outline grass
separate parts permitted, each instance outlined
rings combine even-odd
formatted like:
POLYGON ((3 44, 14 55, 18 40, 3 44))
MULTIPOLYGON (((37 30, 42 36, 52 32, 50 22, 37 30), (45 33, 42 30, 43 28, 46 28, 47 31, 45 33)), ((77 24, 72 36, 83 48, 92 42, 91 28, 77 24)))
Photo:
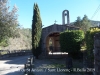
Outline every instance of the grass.
MULTIPOLYGON (((60 59, 47 59, 49 60, 45 60, 45 62, 48 61, 52 62, 49 64, 48 63, 45 65, 41 65, 37 68, 60 68, 65 69, 66 68, 65 59, 64 60, 60 59)), ((76 68, 83 68, 83 60, 81 58, 80 60, 76 59, 78 60, 73 60, 73 67, 76 68)), ((81 72, 62 72, 65 73, 67 75, 83 75, 85 73, 81 72)), ((41 64, 42 64, 42 63, 41 62, 41 64)))
MULTIPOLYGON (((73 60, 73 67, 76 68, 82 68, 83 66, 83 61, 81 60, 73 60)), ((64 64, 60 64, 56 63, 51 66, 54 66, 56 68, 63 68, 67 66, 64 64)))
MULTIPOLYGON (((81 59, 77 60, 73 60, 73 68, 81 68, 79 69, 83 68, 83 60, 81 59)), ((66 65, 64 64, 55 63, 51 65, 55 68, 66 68, 66 65)), ((82 72, 66 72, 65 71, 66 75, 84 75, 84 73, 82 72)))
POLYGON ((53 68, 63 68, 67 66, 65 64, 61 64, 55 63, 47 66, 51 66, 53 68))

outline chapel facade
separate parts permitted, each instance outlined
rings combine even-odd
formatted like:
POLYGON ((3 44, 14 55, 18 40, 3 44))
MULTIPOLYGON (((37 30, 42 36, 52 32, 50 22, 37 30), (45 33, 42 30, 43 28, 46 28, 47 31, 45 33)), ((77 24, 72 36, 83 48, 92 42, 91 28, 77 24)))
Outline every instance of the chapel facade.
POLYGON ((66 30, 66 29, 71 30, 80 30, 78 29, 80 28, 76 27, 70 25, 69 12, 68 10, 64 10, 62 13, 62 25, 61 25, 54 23, 54 24, 49 26, 42 29, 42 53, 46 55, 48 55, 49 51, 50 52, 54 53, 52 52, 60 52, 60 48, 59 39, 60 32, 62 32, 66 30), (65 23, 65 17, 67 17, 67 23, 65 23), (51 47, 52 50, 51 52, 50 47, 52 46, 52 49, 51 47))

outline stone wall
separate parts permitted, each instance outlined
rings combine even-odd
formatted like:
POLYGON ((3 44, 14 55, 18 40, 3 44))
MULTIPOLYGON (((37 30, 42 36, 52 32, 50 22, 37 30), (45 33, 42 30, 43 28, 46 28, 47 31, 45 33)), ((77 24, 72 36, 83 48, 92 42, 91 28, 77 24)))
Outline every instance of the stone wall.
POLYGON ((94 66, 95 70, 94 75, 100 75, 100 33, 96 33, 98 34, 95 34, 94 39, 94 62, 95 62, 94 66))
POLYGON ((28 55, 32 55, 32 54, 31 50, 12 50, 14 51, 6 50, 0 50, 0 60, 11 57, 23 56, 28 55), (5 52, 5 54, 1 54, 4 53, 5 52))

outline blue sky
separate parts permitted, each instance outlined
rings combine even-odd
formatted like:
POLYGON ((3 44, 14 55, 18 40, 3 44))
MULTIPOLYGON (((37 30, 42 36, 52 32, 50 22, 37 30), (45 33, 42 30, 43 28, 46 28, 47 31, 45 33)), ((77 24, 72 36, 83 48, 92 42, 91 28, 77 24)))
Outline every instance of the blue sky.
MULTIPOLYGON (((96 10, 100 3, 100 0, 9 0, 10 6, 12 7, 15 3, 18 8, 18 16, 19 14, 18 19, 19 23, 25 28, 31 28, 32 23, 33 11, 33 6, 35 1, 38 5, 40 10, 41 20, 42 18, 42 23, 44 26, 45 27, 49 26, 55 23, 54 22, 56 19, 57 23, 58 24, 62 24, 62 11, 66 9, 67 10, 69 10, 70 20, 70 22, 74 22, 77 18, 79 15, 81 18, 86 14, 90 20, 96 10)), ((94 16, 92 20, 100 21, 100 9, 97 14, 94 16)))

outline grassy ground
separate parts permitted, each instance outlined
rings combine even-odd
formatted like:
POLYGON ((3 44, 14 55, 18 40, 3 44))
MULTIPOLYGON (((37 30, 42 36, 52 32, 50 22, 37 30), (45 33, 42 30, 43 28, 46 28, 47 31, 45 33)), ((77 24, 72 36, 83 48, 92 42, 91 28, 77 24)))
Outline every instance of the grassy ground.
MULTIPOLYGON (((71 69, 76 68, 81 68, 79 69, 83 68, 83 60, 82 59, 80 60, 73 60, 73 68, 71 69)), ((79 71, 75 72, 66 72, 66 75, 76 75, 74 74, 79 75, 83 75, 83 72, 77 72, 79 71)), ((62 68, 66 67, 66 65, 64 64, 57 64, 56 62, 55 67, 62 68)))
MULTIPOLYGON (((34 63, 33 63, 35 67, 36 69, 36 67, 41 68, 59 68, 66 69, 66 64, 65 63, 66 59, 38 59, 37 61, 36 59, 34 63), (46 65, 43 65, 44 64, 46 65)), ((79 60, 73 60, 73 67, 76 68, 83 68, 83 59, 79 60)), ((71 72, 62 72, 65 73, 61 75, 83 75, 85 73, 79 72, 73 72, 75 73, 71 72)), ((60 75, 60 73, 55 74, 58 75, 56 74, 60 75)), ((36 74, 35 72, 34 74, 36 74)), ((47 74, 49 74, 48 72, 47 74)), ((41 74, 42 74, 42 73, 41 72, 41 74)), ((54 74, 53 73, 53 75, 54 75, 54 74)))
MULTIPOLYGON (((73 60, 73 68, 78 68, 82 69, 83 67, 83 61, 81 60, 73 60)), ((66 65, 64 64, 55 63, 51 65, 54 67, 57 68, 66 68, 66 65)), ((66 75, 83 75, 85 73, 81 72, 77 72, 79 71, 75 72, 66 72, 65 71, 66 75)))

